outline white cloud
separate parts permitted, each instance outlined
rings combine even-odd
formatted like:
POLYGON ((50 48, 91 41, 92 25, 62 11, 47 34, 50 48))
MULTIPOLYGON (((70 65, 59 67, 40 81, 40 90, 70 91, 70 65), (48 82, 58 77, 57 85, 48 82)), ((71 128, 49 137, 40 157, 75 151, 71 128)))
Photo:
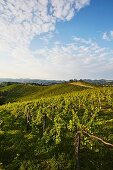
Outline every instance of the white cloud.
MULTIPOLYGON (((0 77, 29 77, 33 78, 54 79, 68 79, 71 77, 75 77, 79 78, 82 77, 87 77, 95 75, 98 75, 98 72, 102 73, 109 72, 109 70, 113 73, 113 52, 106 48, 102 48, 97 44, 90 40, 86 40, 81 38, 75 37, 71 44, 63 44, 60 42, 55 42, 51 48, 46 47, 42 49, 38 49, 34 52, 30 51, 29 47, 31 42, 36 35, 41 39, 47 43, 49 39, 53 38, 53 34, 51 32, 55 30, 55 26, 57 22, 62 21, 67 21, 71 20, 78 11, 90 3, 90 0, 28 0, 0 0, 0 51, 4 58, 0 56, 0 77), (49 33, 49 34, 45 36, 39 36, 43 33, 49 33)), ((112 37, 113 33, 111 30, 110 34, 112 37)), ((104 35, 104 38, 106 38, 108 34, 104 35)))
POLYGON ((102 37, 104 40, 111 41, 113 40, 113 31, 112 30, 108 32, 104 32, 102 37))
POLYGON ((0 0, 0 38, 7 42, 12 46, 14 46, 14 47, 19 45, 23 46, 28 46, 35 35, 39 35, 42 33, 51 31, 55 30, 55 25, 58 20, 63 20, 63 21, 72 19, 72 18, 76 12, 77 12, 82 8, 90 3, 90 0, 37 0, 9 0, 0 0))
POLYGON ((55 33, 51 32, 45 34, 41 34, 39 37, 39 40, 41 40, 45 43, 48 44, 53 38, 55 33))
POLYGON ((0 72, 0 77, 2 76, 2 72, 7 75, 11 75, 15 77, 29 77, 33 78, 50 79, 70 79, 70 77, 77 78, 102 78, 104 74, 105 75, 112 76, 113 68, 113 50, 112 50, 105 48, 100 47, 99 45, 91 40, 87 40, 82 38, 76 37, 74 37, 74 39, 71 43, 65 44, 60 43, 62 42, 56 42, 51 46, 53 47, 47 47, 47 46, 41 49, 39 48, 33 52, 32 52, 27 48, 23 47, 23 49, 19 47, 15 48, 13 51, 10 62, 4 62, 4 59, 1 63, 0 72), (8 67, 8 71, 7 73, 7 69, 8 67), (14 69, 14 74, 13 72, 14 69))
MULTIPOLYGON (((29 77, 33 75, 37 77, 38 76, 39 78, 39 72, 42 77, 42 73, 46 74, 43 69, 43 73, 39 70, 42 69, 42 63, 44 66, 45 70, 47 70, 47 64, 45 60, 45 66, 41 61, 36 59, 33 55, 29 49, 30 44, 35 36, 39 36, 39 40, 40 38, 40 34, 42 33, 46 33, 50 32, 46 37, 42 36, 42 40, 48 43, 49 39, 53 37, 52 33, 50 33, 55 30, 55 28, 56 22, 63 21, 67 21, 71 20, 74 15, 82 8, 89 4, 91 0, 28 0, 0 0, 0 49, 1 55, 6 56, 3 61, 3 57, 0 57, 0 75, 1 77, 5 75, 6 73, 6 77, 9 75, 13 75, 11 76, 18 75, 16 76, 22 75, 24 78, 24 74, 29 77), (7 61, 9 61, 10 60, 9 64, 7 61), (38 71, 38 75, 36 72, 38 71)), ((50 62, 54 62, 55 59, 53 58, 50 62)))
POLYGON ((113 31, 110 31, 111 36, 113 39, 113 31))
POLYGON ((55 43, 54 44, 52 48, 38 49, 33 54, 37 60, 39 60, 43 63, 43 67, 45 67, 49 77, 47 78, 54 78, 55 74, 58 79, 65 77, 65 79, 69 79, 71 76, 74 77, 78 78, 83 77, 88 78, 86 77, 94 78, 94 76, 98 76, 104 74, 105 74, 111 70, 113 71, 113 50, 112 50, 105 48, 100 47, 98 44, 90 40, 86 40, 81 38, 75 37, 73 42, 69 44, 64 45, 59 42, 55 43), (46 66, 50 66, 47 69, 46 66), (52 77, 52 73, 54 76, 52 77))

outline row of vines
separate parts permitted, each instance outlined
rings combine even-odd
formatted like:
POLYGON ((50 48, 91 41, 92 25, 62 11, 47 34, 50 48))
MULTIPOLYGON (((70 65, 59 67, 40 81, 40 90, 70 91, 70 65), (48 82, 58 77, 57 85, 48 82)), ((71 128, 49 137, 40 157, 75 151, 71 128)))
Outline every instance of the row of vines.
POLYGON ((0 149, 0 169, 5 170, 75 170, 113 170, 113 88, 102 88, 86 90, 87 91, 73 93, 46 98, 29 102, 7 104, 0 107, 0 124, 1 128, 0 133, 0 142, 1 140, 0 149))

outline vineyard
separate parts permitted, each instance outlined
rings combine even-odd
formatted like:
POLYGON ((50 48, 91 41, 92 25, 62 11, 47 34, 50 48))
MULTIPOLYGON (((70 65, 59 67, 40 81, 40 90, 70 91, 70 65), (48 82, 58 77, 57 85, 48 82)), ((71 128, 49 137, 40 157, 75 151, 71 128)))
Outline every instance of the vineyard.
POLYGON ((38 85, 36 86, 29 84, 13 84, 3 87, 0 88, 0 96, 2 96, 2 98, 0 98, 0 103, 4 104, 9 102, 24 101, 31 101, 31 100, 40 98, 45 97, 53 96, 61 94, 70 93, 76 91, 81 91, 87 89, 88 87, 75 86, 67 83, 63 83, 61 84, 52 85, 46 86, 42 86, 38 85))
MULTIPOLYGON (((0 123, 1 127, 0 134, 0 142, 1 140, 0 149, 0 169, 3 170, 113 170, 113 87, 103 87, 89 88, 76 86, 72 85, 65 85, 42 86, 42 92, 40 89, 38 93, 36 92, 39 87, 34 87, 34 92, 32 87, 29 86, 29 90, 25 89, 26 93, 19 92, 13 93, 11 86, 6 96, 7 97, 4 104, 0 106, 0 123), (31 97, 29 94, 32 90, 31 97)), ((19 87, 22 91, 21 85, 19 87)), ((1 91, 3 93, 3 87, 1 91)))

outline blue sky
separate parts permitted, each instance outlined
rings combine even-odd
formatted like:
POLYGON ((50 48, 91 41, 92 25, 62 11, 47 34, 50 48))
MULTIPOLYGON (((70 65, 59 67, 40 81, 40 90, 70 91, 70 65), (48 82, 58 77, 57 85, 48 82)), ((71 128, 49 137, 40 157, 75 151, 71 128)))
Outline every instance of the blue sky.
POLYGON ((18 0, 0 0, 0 77, 21 78, 28 78, 51 79, 63 79, 67 80, 73 78, 79 79, 84 78, 98 79, 102 78, 109 79, 113 79, 113 0, 48 0, 18 0))

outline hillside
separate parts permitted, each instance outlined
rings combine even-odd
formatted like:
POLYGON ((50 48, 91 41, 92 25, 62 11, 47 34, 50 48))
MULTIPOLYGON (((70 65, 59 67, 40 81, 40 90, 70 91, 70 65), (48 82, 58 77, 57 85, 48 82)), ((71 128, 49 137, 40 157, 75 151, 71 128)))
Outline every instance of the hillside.
POLYGON ((0 100, 1 104, 0 109, 0 153, 1 157, 0 162, 0 170, 70 170, 74 170, 77 165, 77 159, 80 163, 81 170, 106 170, 109 166, 109 170, 113 169, 113 105, 113 87, 101 87, 95 86, 90 83, 82 82, 68 82, 70 83, 65 83, 46 86, 38 85, 14 83, 10 84, 10 83, 0 87, 0 100))
MULTIPOLYGON (((108 87, 104 88, 99 88, 91 89, 75 92, 68 93, 60 95, 43 98, 27 102, 20 102, 10 103, 0 106, 0 123, 1 127, 0 132, 0 153, 1 157, 0 162, 0 169, 3 170, 70 170, 74 170, 77 164, 78 159, 80 163, 81 170, 113 170, 113 102, 113 88, 108 87)), ((77 86, 65 84, 61 85, 48 87, 47 94, 49 94, 50 90, 55 93, 59 88, 58 93, 65 92, 65 90, 73 91, 72 89, 77 86)), ((14 86, 10 86, 9 90, 14 90, 14 86)), ((25 86, 27 90, 29 86, 25 86)), ((25 96, 27 96, 28 92, 26 92, 25 96)))
POLYGON ((73 84, 63 83, 62 84, 58 84, 46 86, 37 85, 23 84, 14 84, 8 85, 4 87, 0 87, 0 93, 1 99, 0 97, 1 104, 4 103, 19 101, 26 101, 40 98, 45 97, 49 97, 62 94, 69 93, 76 91, 81 91, 86 89, 89 87, 82 87, 79 85, 74 86, 73 84))

